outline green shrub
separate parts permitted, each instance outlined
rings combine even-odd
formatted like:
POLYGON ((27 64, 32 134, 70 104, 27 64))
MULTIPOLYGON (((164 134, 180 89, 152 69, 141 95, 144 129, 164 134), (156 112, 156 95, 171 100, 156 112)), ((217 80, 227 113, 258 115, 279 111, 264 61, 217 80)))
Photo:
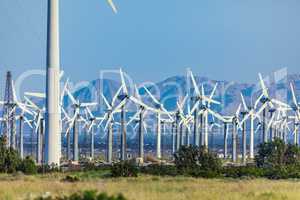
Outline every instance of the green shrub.
POLYGON ((215 177, 219 176, 220 173, 222 168, 222 164, 221 160, 217 157, 217 155, 207 150, 206 148, 202 147, 187 146, 183 146, 174 154, 175 160, 175 164, 177 169, 179 173, 186 175, 189 175, 197 177, 215 177))
POLYGON ((27 157, 23 160, 21 162, 18 168, 18 170, 22 171, 25 174, 36 174, 37 172, 37 167, 34 160, 30 157, 29 156, 27 157))
POLYGON ((85 192, 75 193, 68 196, 59 197, 55 197, 50 195, 45 195, 37 198, 34 200, 126 200, 126 198, 122 195, 120 194, 116 196, 109 196, 105 193, 98 193, 95 191, 83 191, 85 192))
POLYGON ((170 165, 156 164, 152 164, 147 166, 141 167, 141 172, 145 174, 147 174, 159 176, 174 176, 178 175, 177 169, 176 166, 170 165))
POLYGON ((63 181, 68 182, 76 182, 80 181, 80 178, 78 176, 74 175, 75 176, 69 175, 67 175, 63 180, 63 181))
POLYGON ((299 165, 300 161, 300 151, 299 147, 290 144, 286 145, 283 141, 279 139, 275 139, 274 141, 266 143, 259 145, 259 148, 257 156, 255 158, 256 165, 259 167, 270 168, 276 168, 280 166, 295 165, 299 165))
POLYGON ((137 177, 138 175, 138 169, 136 165, 133 161, 121 161, 121 162, 113 164, 111 168, 111 172, 113 177, 137 177))
POLYGON ((4 137, 1 137, 0 140, 0 172, 7 173, 13 173, 17 171, 17 169, 21 162, 21 160, 20 156, 17 151, 12 148, 7 148, 6 146, 4 137))
POLYGON ((222 168, 224 169, 222 173, 224 177, 237 178, 248 177, 253 178, 257 178, 262 177, 265 175, 265 171, 263 168, 259 168, 255 166, 230 166, 222 168))
POLYGON ((278 166, 271 168, 267 169, 265 174, 265 178, 266 177, 270 179, 284 179, 295 178, 299 179, 300 177, 300 168, 298 166, 294 166, 290 165, 291 166, 278 166))
POLYGON ((37 172, 40 173, 50 173, 57 172, 61 172, 61 169, 57 166, 45 164, 43 165, 41 165, 37 167, 37 172))

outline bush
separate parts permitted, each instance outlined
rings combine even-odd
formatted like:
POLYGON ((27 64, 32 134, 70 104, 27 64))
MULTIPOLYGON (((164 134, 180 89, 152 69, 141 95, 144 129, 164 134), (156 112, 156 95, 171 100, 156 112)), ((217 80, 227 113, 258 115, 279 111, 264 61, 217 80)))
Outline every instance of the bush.
POLYGON ((34 160, 30 157, 29 156, 27 157, 23 160, 21 162, 18 168, 18 170, 22 171, 25 174, 36 174, 37 172, 37 167, 34 160))
POLYGON ((43 173, 50 173, 57 172, 61 172, 61 168, 57 167, 58 166, 43 164, 45 165, 41 165, 37 167, 37 172, 42 174, 43 173))
POLYGON ((274 141, 266 143, 259 145, 258 155, 255 158, 256 165, 259 167, 268 168, 277 168, 281 166, 295 165, 299 165, 300 157, 300 148, 294 145, 286 145, 283 141, 279 139, 275 139, 274 141))
POLYGON ((50 195, 45 195, 37 198, 34 200, 126 200, 126 198, 122 195, 120 194, 116 196, 109 196, 105 193, 98 193, 95 191, 83 191, 85 192, 75 193, 73 194, 68 196, 58 197, 54 197, 50 195))
POLYGON ((270 179, 284 179, 295 178, 299 179, 300 177, 300 168, 298 166, 294 166, 290 165, 291 166, 277 166, 273 168, 270 168, 266 170, 265 177, 269 178, 270 179))
POLYGON ((67 175, 63 180, 63 181, 68 182, 76 182, 80 181, 80 178, 77 176, 67 175))
POLYGON ((177 169, 179 173, 187 175, 189 175, 197 177, 215 177, 219 176, 220 173, 222 168, 222 164, 221 160, 217 157, 217 155, 209 151, 205 148, 203 147, 183 146, 174 154, 175 160, 175 164, 177 169))
POLYGON ((17 171, 17 169, 21 162, 21 159, 17 151, 11 148, 7 148, 6 145, 4 137, 1 137, 0 140, 0 172, 7 173, 13 173, 17 171))
POLYGON ((138 169, 136 165, 133 161, 121 161, 121 162, 113 164, 111 170, 112 176, 115 177, 137 177, 138 173, 138 169))
POLYGON ((237 178, 248 177, 253 178, 257 178, 262 177, 265 175, 265 171, 263 168, 259 168, 254 166, 230 166, 228 167, 224 167, 222 173, 224 177, 237 178))
POLYGON ((178 175, 177 168, 175 166, 171 165, 153 164, 147 166, 141 167, 141 172, 145 174, 147 174, 159 176, 174 176, 178 175))

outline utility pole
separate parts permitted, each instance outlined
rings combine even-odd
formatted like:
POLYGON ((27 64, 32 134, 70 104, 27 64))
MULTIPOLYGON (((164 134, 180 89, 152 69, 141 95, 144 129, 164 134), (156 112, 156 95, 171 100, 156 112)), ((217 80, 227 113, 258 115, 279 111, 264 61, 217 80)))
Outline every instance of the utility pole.
POLYGON ((8 71, 6 75, 6 79, 5 94, 4 99, 3 112, 2 116, 4 120, 1 125, 2 127, 2 132, 5 138, 7 148, 11 147, 15 149, 16 149, 16 131, 15 114, 15 110, 16 102, 14 102, 13 88, 12 75, 10 71, 8 71))

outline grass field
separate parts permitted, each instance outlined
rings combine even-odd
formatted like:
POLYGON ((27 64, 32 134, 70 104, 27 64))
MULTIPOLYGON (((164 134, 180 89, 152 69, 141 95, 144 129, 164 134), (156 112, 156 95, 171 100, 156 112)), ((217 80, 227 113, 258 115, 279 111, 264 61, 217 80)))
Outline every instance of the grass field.
POLYGON ((94 189, 100 191, 104 191, 110 194, 114 194, 123 193, 128 200, 199 200, 203 199, 219 200, 253 200, 300 199, 300 181, 286 180, 288 181, 274 181, 262 179, 250 180, 218 179, 198 179, 182 177, 165 177, 143 176, 136 178, 119 178, 115 179, 109 178, 105 178, 105 173, 95 172, 87 173, 76 173, 81 178, 81 182, 72 183, 68 183, 61 181, 67 174, 58 174, 30 176, 16 175, 17 176, 7 175, 0 175, 0 200, 6 200, 25 199, 29 197, 43 194, 47 192, 54 194, 67 194, 78 191, 88 189, 94 189))

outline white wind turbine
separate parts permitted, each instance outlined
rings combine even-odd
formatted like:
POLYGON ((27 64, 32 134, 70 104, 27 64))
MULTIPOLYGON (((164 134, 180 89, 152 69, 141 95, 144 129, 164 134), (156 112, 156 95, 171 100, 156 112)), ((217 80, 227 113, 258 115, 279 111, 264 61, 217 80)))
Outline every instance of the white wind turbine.
MULTIPOLYGON (((113 116, 115 113, 119 113, 121 111, 118 107, 118 105, 116 108, 116 102, 120 93, 122 89, 122 86, 121 86, 113 97, 110 103, 105 96, 101 92, 101 96, 104 101, 105 105, 106 105, 107 109, 104 116, 103 115, 103 120, 107 120, 106 125, 104 129, 104 131, 107 131, 106 152, 106 159, 107 163, 112 163, 113 144, 113 116)), ((98 126, 98 128, 99 128, 103 121, 101 121, 98 126)))
POLYGON ((87 134, 90 134, 90 158, 93 159, 94 157, 94 148, 95 150, 94 144, 94 140, 95 132, 94 127, 96 126, 96 122, 99 121, 101 122, 105 119, 101 117, 95 117, 89 107, 87 107, 85 108, 86 112, 86 116, 88 121, 87 124, 86 128, 87 130, 87 134))
POLYGON ((153 95, 145 86, 144 88, 146 92, 150 97, 154 103, 155 104, 156 114, 157 123, 156 126, 157 135, 156 140, 156 157, 159 159, 161 159, 161 115, 164 114, 168 115, 169 118, 172 119, 172 117, 168 111, 166 109, 162 103, 155 97, 153 95))
MULTIPOLYGON (((35 129, 34 132, 36 135, 37 146, 36 151, 36 159, 39 164, 43 163, 44 141, 44 127, 45 123, 44 119, 45 107, 43 107, 41 108, 32 101, 26 96, 24 96, 25 99, 28 104, 32 106, 33 110, 32 111, 34 118, 35 129)), ((33 139, 33 136, 32 137, 33 139)))
POLYGON ((136 122, 137 122, 136 126, 138 126, 139 150, 139 158, 141 162, 142 163, 143 163, 144 153, 144 130, 146 134, 147 132, 147 125, 144 119, 146 114, 148 110, 153 110, 152 108, 143 103, 142 99, 139 93, 139 91, 136 85, 135 86, 135 98, 131 100, 138 106, 138 110, 132 118, 128 121, 127 125, 128 125, 135 121, 136 122))
POLYGON ((33 115, 32 111, 21 109, 21 113, 20 114, 16 116, 16 120, 19 120, 19 125, 18 148, 20 156, 23 160, 24 156, 24 124, 26 124, 31 128, 33 129, 33 127, 30 122, 26 116, 26 114, 33 115))
MULTIPOLYGON (((250 159, 254 159, 254 132, 255 134, 254 122, 256 118, 260 119, 259 115, 256 114, 256 112, 257 106, 262 96, 256 100, 255 104, 250 106, 247 105, 244 97, 242 93, 241 92, 242 105, 243 103, 244 111, 244 115, 242 120, 240 124, 243 126, 243 131, 245 135, 246 127, 246 122, 249 118, 250 120, 250 129, 249 148, 249 157, 250 159)), ((243 149, 245 153, 245 146, 247 146, 244 144, 244 148, 243 149)), ((244 138, 243 142, 243 143, 245 142, 245 138, 244 138)))
POLYGON ((299 141, 298 134, 299 134, 299 130, 300 114, 300 109, 299 102, 297 100, 295 92, 294 86, 291 82, 290 84, 291 91, 292 93, 293 103, 292 108, 294 112, 294 133, 293 131, 294 137, 294 144, 298 145, 299 141))
POLYGON ((210 109, 209 107, 211 103, 215 104, 219 104, 221 103, 212 99, 216 90, 217 86, 217 83, 214 87, 210 95, 210 97, 206 97, 204 93, 204 88, 202 84, 201 91, 201 93, 196 82, 193 74, 192 71, 189 71, 190 76, 195 92, 194 102, 195 102, 192 109, 191 108, 191 113, 194 113, 194 145, 198 146, 199 144, 198 124, 198 116, 200 115, 201 126, 200 130, 201 130, 200 138, 201 144, 199 145, 203 145, 207 147, 208 143, 208 113, 210 109), (202 122, 204 118, 204 139, 202 133, 203 124, 202 122), (200 106, 200 110, 199 112, 199 108, 200 106))
MULTIPOLYGON (((201 145, 207 147, 208 147, 208 133, 209 127, 208 118, 209 114, 215 115, 215 112, 210 109, 211 105, 211 103, 218 104, 220 104, 221 103, 212 99, 215 93, 217 86, 217 84, 216 83, 209 97, 206 97, 203 86, 202 84, 201 90, 201 94, 202 100, 200 108, 198 113, 201 117, 200 116, 201 121, 200 125, 201 133, 203 128, 204 128, 204 134, 202 137, 200 136, 202 143, 201 145), (206 98, 203 98, 204 97, 206 98)), ((192 108, 191 113, 196 108, 197 104, 192 108)))
POLYGON ((234 115, 232 116, 222 116, 226 119, 227 123, 232 123, 232 162, 236 162, 237 160, 237 144, 238 130, 240 126, 240 122, 239 118, 241 109, 241 105, 240 103, 234 115))
MULTIPOLYGON (((47 93, 46 114, 46 123, 45 158, 47 164, 51 164, 60 165, 61 150, 60 143, 61 136, 60 119, 59 92, 59 77, 60 65, 59 30, 59 0, 48 0, 48 5, 47 9, 48 13, 47 24, 47 72, 46 89, 47 93)), ((112 0, 107 0, 109 4, 112 8, 115 13, 117 12, 116 6, 113 4, 112 0)))
MULTIPOLYGON (((281 106, 288 107, 288 105, 280 101, 270 97, 269 94, 268 89, 265 84, 263 78, 261 74, 259 72, 259 77, 260 83, 262 90, 262 94, 260 98, 259 98, 262 105, 258 112, 257 111, 258 116, 261 112, 263 116, 262 119, 262 130, 263 142, 267 142, 268 140, 268 135, 266 132, 266 116, 268 107, 272 109, 276 109, 275 108, 274 104, 281 106)), ((271 115, 274 111, 275 110, 271 110, 271 115)), ((258 104, 255 104, 255 108, 257 105, 258 104)))
POLYGON ((78 161, 79 159, 78 144, 79 134, 78 136, 77 123, 80 121, 78 120, 84 121, 82 118, 81 114, 81 110, 87 107, 91 107, 96 106, 99 104, 96 102, 80 102, 80 101, 75 99, 75 98, 72 94, 68 88, 65 89, 67 90, 65 90, 72 103, 71 105, 73 108, 73 110, 74 114, 69 123, 69 128, 68 126, 67 132, 69 132, 72 127, 73 131, 73 159, 74 161, 78 161))

